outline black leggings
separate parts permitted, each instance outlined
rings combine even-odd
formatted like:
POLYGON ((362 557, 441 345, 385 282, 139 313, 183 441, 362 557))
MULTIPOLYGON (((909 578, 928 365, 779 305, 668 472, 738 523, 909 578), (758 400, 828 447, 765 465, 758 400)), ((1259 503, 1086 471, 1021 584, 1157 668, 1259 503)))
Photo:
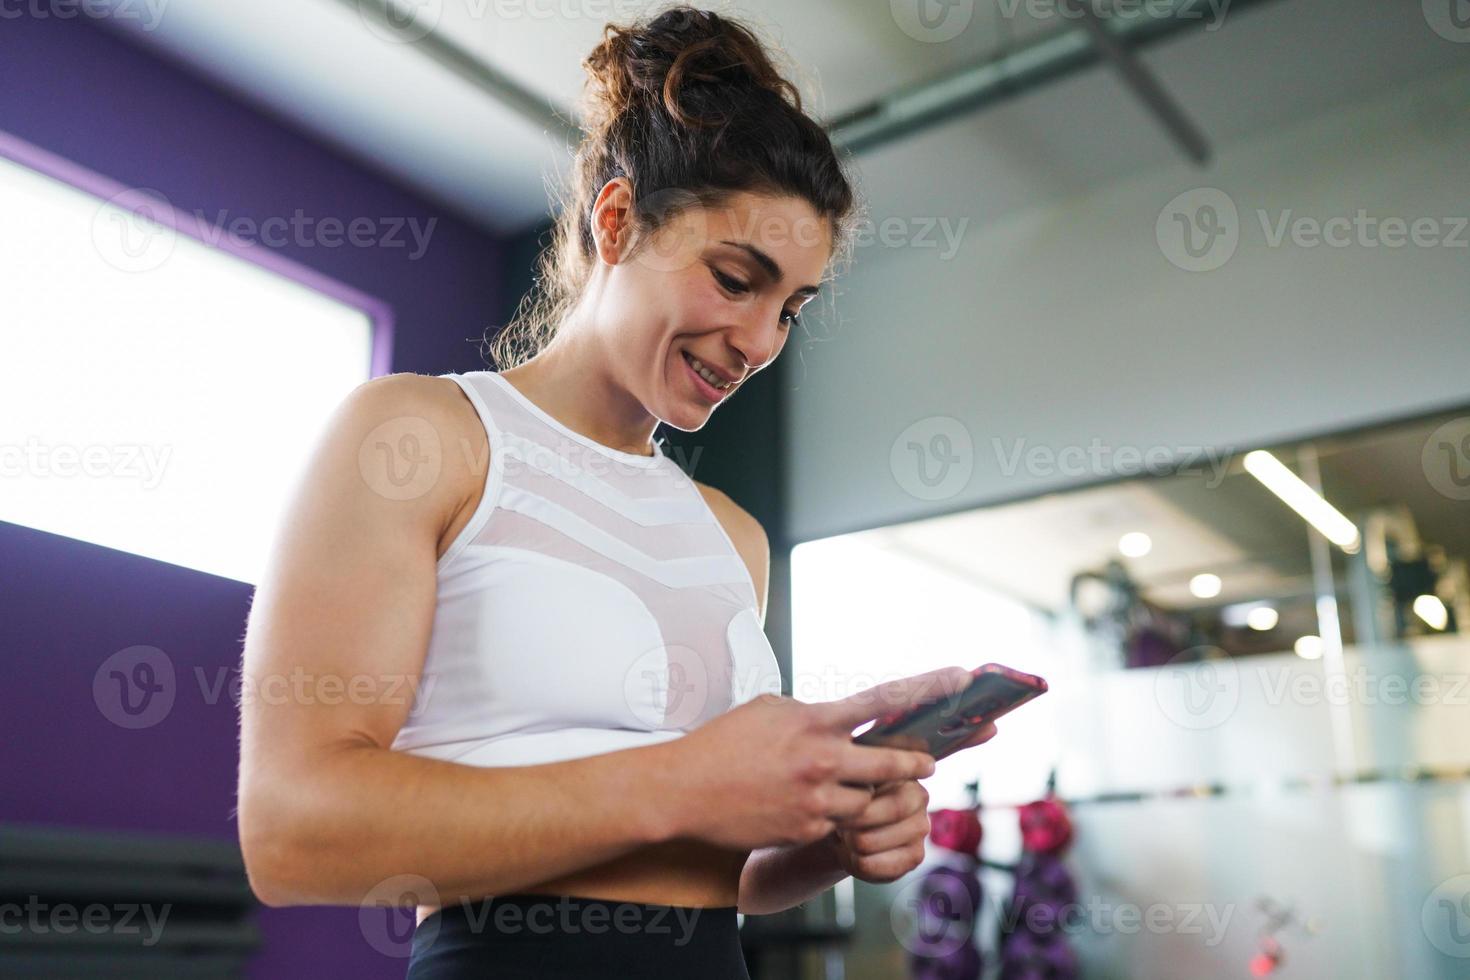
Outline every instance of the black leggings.
POLYGON ((739 941, 736 906, 709 907, 669 906, 570 896, 508 894, 445 906, 428 916, 415 929, 406 980, 624 980, 750 980, 739 941))

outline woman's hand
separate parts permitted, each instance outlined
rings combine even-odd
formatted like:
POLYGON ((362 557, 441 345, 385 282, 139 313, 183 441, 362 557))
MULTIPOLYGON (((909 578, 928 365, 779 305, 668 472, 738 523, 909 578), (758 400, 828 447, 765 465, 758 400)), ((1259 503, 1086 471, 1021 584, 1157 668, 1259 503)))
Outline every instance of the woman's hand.
POLYGON ((925 751, 854 744, 850 733, 861 723, 915 703, 953 695, 969 683, 970 673, 962 668, 950 667, 878 685, 832 703, 806 703, 766 693, 714 718, 687 735, 658 746, 669 772, 667 835, 674 837, 694 837, 728 847, 750 849, 778 845, 814 843, 827 837, 841 820, 859 816, 873 804, 873 786, 911 781, 932 774, 934 761, 925 751))
MULTIPOLYGON (((924 841, 931 829, 927 811, 929 793, 916 778, 889 782, 876 786, 870 804, 854 817, 839 821, 827 839, 848 875, 872 883, 887 883, 902 877, 922 863, 925 855, 924 841)), ((991 723, 978 730, 974 736, 945 755, 986 742, 996 734, 996 726, 991 723)))

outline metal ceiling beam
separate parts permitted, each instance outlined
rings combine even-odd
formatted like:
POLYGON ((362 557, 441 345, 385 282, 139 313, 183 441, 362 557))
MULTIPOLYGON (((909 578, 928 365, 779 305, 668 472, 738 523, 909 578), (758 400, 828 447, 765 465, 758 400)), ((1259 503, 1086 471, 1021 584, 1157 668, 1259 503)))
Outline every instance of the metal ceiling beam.
MULTIPOLYGON (((1102 63, 1105 58, 1093 33, 1085 27, 1061 30, 1017 46, 999 55, 890 94, 826 121, 831 137, 855 153, 866 152, 1102 63)), ((1131 58, 1131 50, 1199 26, 1206 4, 1197 0, 1178 0, 1155 14, 1160 4, 1142 4, 1135 14, 1098 20, 1098 27, 1107 34, 1107 40, 1131 58)), ((1234 0, 1228 3, 1229 16, 1268 0, 1234 0)))
POLYGON ((1075 11, 1100 52, 1117 70, 1127 84, 1194 163, 1203 167, 1210 157, 1210 147, 1204 135, 1146 66, 1135 55, 1133 49, 1124 45, 1108 27, 1108 21, 1098 15, 1087 0, 1062 0, 1065 4, 1075 11))

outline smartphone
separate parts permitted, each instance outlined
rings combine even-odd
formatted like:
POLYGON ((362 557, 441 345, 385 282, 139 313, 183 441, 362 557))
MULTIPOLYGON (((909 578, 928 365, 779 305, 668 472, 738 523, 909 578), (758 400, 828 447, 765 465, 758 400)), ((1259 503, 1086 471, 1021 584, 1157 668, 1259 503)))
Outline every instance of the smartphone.
POLYGON ((1047 691, 1047 682, 1041 677, 1021 672, 999 664, 989 663, 972 670, 971 682, 960 691, 879 717, 871 726, 852 738, 858 744, 895 747, 925 751, 938 760, 972 737, 977 730, 1047 691))

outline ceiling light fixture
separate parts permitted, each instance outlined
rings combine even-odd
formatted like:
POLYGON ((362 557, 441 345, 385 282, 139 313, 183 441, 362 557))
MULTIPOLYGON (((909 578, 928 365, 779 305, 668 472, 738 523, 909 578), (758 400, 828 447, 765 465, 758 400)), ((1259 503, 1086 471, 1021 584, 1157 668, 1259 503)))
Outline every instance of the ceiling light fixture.
POLYGON ((1191 578, 1189 585, 1190 591, 1195 597, 1203 599, 1213 598, 1219 595, 1222 589, 1222 581, 1219 576, 1209 573, 1201 573, 1191 578))
POLYGON ((1122 555, 1129 557, 1141 557, 1146 555, 1151 551, 1152 545, 1151 538, 1146 533, 1134 531, 1126 533, 1119 539, 1118 549, 1122 555))
POLYGON ((1427 624, 1436 631, 1442 631, 1446 629, 1448 624, 1448 612, 1443 602, 1438 596, 1430 594, 1424 594, 1416 597, 1412 605, 1413 611, 1427 624))
POLYGON ((1357 553, 1361 543, 1360 534, 1355 525, 1273 455, 1265 450, 1255 450, 1244 457, 1244 467, 1267 488, 1334 543, 1350 554, 1357 553))

